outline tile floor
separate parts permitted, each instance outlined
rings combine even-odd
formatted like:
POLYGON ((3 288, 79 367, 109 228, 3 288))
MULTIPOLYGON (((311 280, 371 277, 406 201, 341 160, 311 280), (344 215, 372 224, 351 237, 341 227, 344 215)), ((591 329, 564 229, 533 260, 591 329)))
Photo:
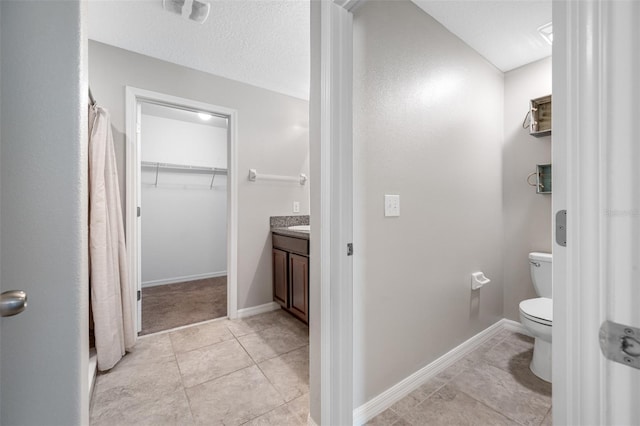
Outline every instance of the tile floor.
POLYGON ((149 334, 178 327, 227 316, 227 285, 226 276, 211 278, 171 284, 142 288, 142 326, 141 335, 149 334))
POLYGON ((551 385, 534 376, 528 368, 532 355, 533 339, 523 335, 507 331, 503 331, 475 351, 456 363, 367 423, 372 426, 475 425, 519 425, 528 426, 551 425, 551 385))
POLYGON ((167 333, 147 336, 140 339, 133 352, 128 354, 109 372, 98 375, 91 405, 91 425, 264 425, 306 425, 309 405, 308 356, 308 327, 283 311, 275 311, 239 320, 220 320, 167 333))

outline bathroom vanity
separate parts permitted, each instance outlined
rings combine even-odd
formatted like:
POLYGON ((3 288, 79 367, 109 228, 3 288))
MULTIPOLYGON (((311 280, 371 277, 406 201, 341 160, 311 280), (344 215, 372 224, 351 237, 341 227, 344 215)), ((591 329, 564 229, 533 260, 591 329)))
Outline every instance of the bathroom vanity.
POLYGON ((304 322, 308 324, 309 302, 309 231, 282 226, 283 227, 272 227, 272 266, 273 300, 281 305, 281 307, 304 322))

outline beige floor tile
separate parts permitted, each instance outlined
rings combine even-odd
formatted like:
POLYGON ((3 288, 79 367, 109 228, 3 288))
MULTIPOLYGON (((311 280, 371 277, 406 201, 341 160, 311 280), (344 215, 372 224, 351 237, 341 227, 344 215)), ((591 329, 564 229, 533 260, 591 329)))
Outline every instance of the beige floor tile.
POLYGON ((508 417, 515 420, 524 425, 538 425, 543 419, 551 404, 551 398, 534 391, 520 381, 510 373, 491 365, 486 364, 477 366, 456 377, 451 383, 453 386, 508 417))
MULTIPOLYGON (((552 391, 551 383, 544 381, 536 376, 532 373, 529 366, 532 355, 532 352, 528 354, 527 359, 519 360, 514 360, 510 365, 509 372, 520 385, 550 401, 551 401, 552 391)), ((517 357, 524 358, 525 354, 522 354, 517 357)))
POLYGON ((307 422, 309 415, 309 392, 287 403, 286 405, 292 413, 293 413, 300 419, 303 424, 307 424, 307 422))
POLYGON ((410 422, 403 418, 400 418, 399 420, 392 424, 394 425, 391 426, 413 426, 410 422))
POLYGON ((533 345, 531 344, 523 345, 522 343, 509 339, 505 339, 484 354, 484 360, 488 363, 506 371, 519 370, 526 368, 528 368, 532 358, 533 350, 533 345))
POLYGON ((405 397, 391 406, 391 409, 402 416, 407 413, 417 405, 422 402, 446 384, 447 382, 435 376, 434 378, 425 383, 405 397))
POLYGON ((474 367, 476 363, 475 359, 465 357, 448 367, 435 377, 445 382, 449 382, 458 375, 462 373, 468 369, 474 367))
POLYGON ((125 368, 130 366, 147 365, 151 363, 162 363, 168 360, 174 359, 174 354, 170 339, 167 334, 162 334, 139 338, 134 346, 120 361, 114 368, 125 368))
POLYGON ((441 389, 404 416, 404 419, 413 425, 454 425, 458 426, 471 425, 475 426, 480 425, 490 425, 494 426, 505 425, 516 425, 518 424, 485 405, 453 387, 448 385, 441 389))
POLYGON ((296 398, 309 392, 309 347, 305 346, 301 348, 263 362, 258 365, 261 370, 273 385, 280 393, 287 402, 296 398))
POLYGON ((533 346, 534 342, 534 338, 517 332, 505 331, 509 334, 506 335, 504 340, 507 340, 513 343, 522 345, 524 347, 528 347, 533 346))
POLYGON ((97 379, 92 402, 91 417, 91 424, 95 425, 156 424, 193 424, 190 410, 175 361, 170 361, 163 364, 151 364, 151 368, 140 366, 120 370, 119 375, 101 375, 97 379))
POLYGON ((241 424, 268 412, 284 403, 283 399, 262 373, 257 366, 252 366, 211 381, 186 389, 194 419, 198 425, 224 425, 229 426, 241 424))
POLYGON ((178 386, 182 385, 179 369, 174 357, 171 358, 162 362, 150 362, 146 364, 126 365, 118 365, 106 373, 100 373, 96 378, 94 393, 98 394, 112 388, 125 388, 138 385, 145 385, 153 382, 155 386, 164 388, 178 386))
POLYGON ((241 319, 233 320, 229 321, 228 327, 233 334, 238 337, 257 332, 261 330, 288 322, 297 321, 287 313, 280 309, 274 311, 241 319))
POLYGON ((250 421, 244 424, 247 426, 306 426, 307 422, 303 422, 284 405, 279 407, 250 421))
POLYGON ((185 352, 224 341, 235 339, 227 327, 228 321, 216 321, 210 323, 199 325, 176 331, 169 334, 172 342, 175 353, 185 352))
POLYGON ((308 344, 308 334, 301 329, 296 328, 292 326, 276 325, 257 332, 239 337, 238 340, 257 364, 266 360, 302 347, 308 344))
POLYGON ((125 409, 121 409, 117 405, 105 411, 99 416, 93 413, 91 417, 90 424, 94 426, 106 426, 145 425, 154 426, 167 425, 183 426, 194 425, 188 402, 183 388, 171 394, 165 394, 152 400, 141 401, 136 404, 125 409))
POLYGON ((177 354, 176 356, 182 377, 184 386, 188 388, 250 366, 254 363, 239 343, 235 340, 226 341, 187 352, 177 354))
POLYGON ((401 418, 396 412, 391 409, 387 409, 366 423, 366 426, 391 426, 398 422, 401 418))
POLYGON ((552 418, 552 410, 551 407, 541 423, 540 426, 551 426, 553 425, 552 418))
POLYGON ((485 354, 493 349, 497 345, 504 341, 505 337, 502 333, 498 333, 469 354, 466 355, 461 361, 468 366, 473 365, 484 362, 484 358, 485 354))

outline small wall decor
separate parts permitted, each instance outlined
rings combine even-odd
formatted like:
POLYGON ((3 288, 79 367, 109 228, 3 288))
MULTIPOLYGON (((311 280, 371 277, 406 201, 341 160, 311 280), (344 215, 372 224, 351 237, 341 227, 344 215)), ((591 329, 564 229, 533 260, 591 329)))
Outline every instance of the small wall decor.
POLYGON ((541 194, 548 194, 552 193, 552 164, 543 164, 541 165, 536 165, 536 171, 529 174, 527 178, 527 183, 531 186, 536 186, 536 193, 541 194), (536 177, 536 181, 534 184, 530 179, 535 175, 536 177))
POLYGON ((530 100, 530 109, 529 134, 535 137, 540 137, 550 135, 552 131, 552 98, 551 94, 546 96, 530 100))

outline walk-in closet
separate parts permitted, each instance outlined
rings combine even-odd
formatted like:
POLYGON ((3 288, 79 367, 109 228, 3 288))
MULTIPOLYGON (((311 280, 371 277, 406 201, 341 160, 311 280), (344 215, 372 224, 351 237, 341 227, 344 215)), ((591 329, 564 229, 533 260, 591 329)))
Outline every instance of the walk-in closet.
POLYGON ((206 113, 151 103, 142 103, 140 111, 140 229, 140 272, 142 305, 141 312, 141 334, 147 334, 221 317, 227 317, 227 119, 206 113))

